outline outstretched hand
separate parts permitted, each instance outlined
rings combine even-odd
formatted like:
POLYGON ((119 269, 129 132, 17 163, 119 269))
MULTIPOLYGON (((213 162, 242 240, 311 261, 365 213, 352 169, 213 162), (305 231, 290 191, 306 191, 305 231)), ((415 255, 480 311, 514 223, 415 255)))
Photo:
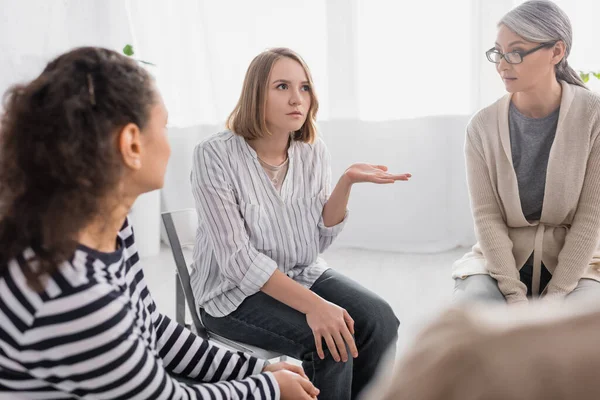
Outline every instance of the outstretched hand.
POLYGON ((354 163, 344 173, 351 183, 371 182, 378 184, 386 184, 393 183, 396 181, 408 181, 411 176, 411 173, 397 174, 388 173, 388 168, 383 165, 376 165, 365 163, 354 163))

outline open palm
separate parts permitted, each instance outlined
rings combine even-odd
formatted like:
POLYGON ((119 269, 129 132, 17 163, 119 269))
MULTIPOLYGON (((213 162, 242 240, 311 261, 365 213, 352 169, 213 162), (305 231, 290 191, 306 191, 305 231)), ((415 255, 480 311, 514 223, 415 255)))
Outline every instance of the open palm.
POLYGON ((386 184, 393 183, 396 181, 407 181, 412 175, 408 173, 402 174, 396 174, 388 173, 388 168, 383 165, 376 165, 365 163, 354 163, 346 170, 345 175, 349 178, 351 183, 370 182, 380 184, 386 184))

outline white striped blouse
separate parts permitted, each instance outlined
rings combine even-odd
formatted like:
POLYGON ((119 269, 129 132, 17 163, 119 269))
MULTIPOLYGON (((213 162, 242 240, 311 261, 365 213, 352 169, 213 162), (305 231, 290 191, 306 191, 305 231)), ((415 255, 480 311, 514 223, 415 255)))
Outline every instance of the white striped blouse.
POLYGON ((277 268, 308 289, 328 267, 318 255, 328 248, 341 231, 347 219, 348 211, 343 221, 332 227, 325 227, 322 220, 322 212, 331 190, 330 155, 323 141, 318 138, 313 145, 292 140, 288 150, 289 168, 280 192, 273 185, 260 163, 256 153, 241 136, 226 130, 207 139, 195 147, 191 177, 191 183, 198 213, 199 224, 193 258, 191 281, 198 307, 202 307, 212 316, 219 317, 227 315, 236 309, 245 298, 259 291, 277 268))
POLYGON ((233 353, 212 345, 158 312, 146 285, 134 242, 133 232, 127 221, 119 235, 120 249, 114 253, 99 253, 80 245, 71 260, 62 264, 57 273, 47 280, 44 291, 38 293, 28 286, 21 267, 34 253, 30 250, 11 262, 0 278, 0 398, 53 399, 77 398, 100 399, 279 399, 279 388, 271 373, 260 373, 266 363, 241 353, 233 353), (172 378, 170 373, 194 380, 199 384, 186 385, 172 378))

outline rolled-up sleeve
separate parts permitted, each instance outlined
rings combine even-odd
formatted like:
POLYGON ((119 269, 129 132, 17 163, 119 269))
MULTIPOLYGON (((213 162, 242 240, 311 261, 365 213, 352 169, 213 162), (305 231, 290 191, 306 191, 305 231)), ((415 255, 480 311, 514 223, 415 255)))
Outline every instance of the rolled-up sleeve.
POLYGON ((251 244, 235 193, 225 170, 223 161, 211 147, 209 143, 202 143, 195 147, 191 177, 192 189, 201 223, 206 224, 208 233, 218 265, 226 279, 236 285, 247 296, 254 294, 260 290, 278 267, 274 260, 256 250, 251 244))

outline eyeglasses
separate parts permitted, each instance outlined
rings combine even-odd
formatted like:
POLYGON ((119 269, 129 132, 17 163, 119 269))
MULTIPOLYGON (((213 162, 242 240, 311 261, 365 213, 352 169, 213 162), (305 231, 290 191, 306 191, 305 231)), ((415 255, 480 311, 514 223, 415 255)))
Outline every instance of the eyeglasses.
POLYGON ((503 57, 508 64, 518 64, 522 63, 525 56, 543 48, 553 47, 556 41, 552 42, 543 43, 536 47, 527 51, 514 51, 503 54, 495 48, 492 48, 485 52, 487 58, 490 62, 498 64, 503 57))

